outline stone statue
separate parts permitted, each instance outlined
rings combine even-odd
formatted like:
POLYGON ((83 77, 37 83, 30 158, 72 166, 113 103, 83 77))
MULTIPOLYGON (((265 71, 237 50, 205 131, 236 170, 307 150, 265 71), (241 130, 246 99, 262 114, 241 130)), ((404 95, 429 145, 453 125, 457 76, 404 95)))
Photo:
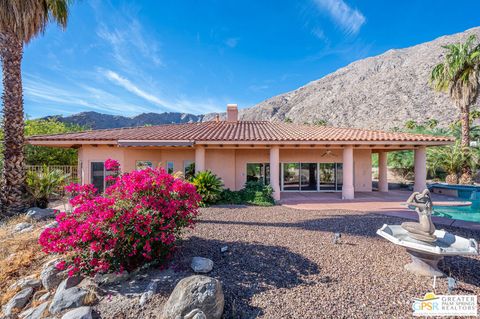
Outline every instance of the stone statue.
POLYGON ((438 238, 434 235, 435 227, 431 219, 432 209, 432 202, 429 190, 425 189, 422 193, 415 192, 411 195, 407 201, 407 204, 414 207, 419 217, 419 222, 405 222, 401 224, 401 227, 407 231, 410 237, 425 242, 435 242, 438 238))

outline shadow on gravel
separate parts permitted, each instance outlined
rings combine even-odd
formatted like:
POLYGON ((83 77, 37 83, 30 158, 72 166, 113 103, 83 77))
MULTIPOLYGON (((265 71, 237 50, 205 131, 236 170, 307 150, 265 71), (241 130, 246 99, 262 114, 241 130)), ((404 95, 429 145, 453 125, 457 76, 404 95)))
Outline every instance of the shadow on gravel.
POLYGON ((197 223, 213 224, 234 225, 269 227, 278 227, 297 228, 310 231, 337 232, 354 235, 361 236, 373 237, 377 236, 375 231, 386 223, 393 224, 399 224, 404 221, 404 219, 376 214, 354 214, 350 215, 342 214, 340 215, 327 215, 325 218, 309 219, 291 223, 273 222, 259 222, 237 221, 213 220, 201 220, 197 223))
POLYGON ((478 287, 480 286, 480 272, 478 271, 480 268, 480 260, 475 259, 471 257, 461 256, 448 256, 444 258, 444 261, 440 265, 441 270, 448 276, 452 277, 456 280, 462 282, 468 283, 478 287))
POLYGON ((201 256, 211 258, 214 262, 214 269, 208 275, 218 279, 222 282, 225 298, 225 307, 224 318, 255 318, 263 314, 262 308, 252 305, 252 296, 276 288, 291 288, 297 286, 310 284, 307 277, 321 272, 317 265, 308 259, 283 247, 265 245, 258 243, 229 242, 214 240, 207 240, 197 237, 191 237, 182 242, 177 252, 176 262, 187 268, 193 256, 201 256), (219 252, 222 246, 228 246, 228 251, 224 253, 219 252))
MULTIPOLYGON (((351 214, 327 215, 323 218, 309 219, 291 223, 273 222, 260 222, 238 221, 212 220, 199 220, 198 223, 212 224, 235 225, 269 227, 280 227, 295 228, 312 231, 335 232, 359 236, 372 237, 377 237, 376 231, 385 224, 389 224, 398 225, 405 221, 410 220, 397 217, 381 215, 379 214, 370 213, 368 214, 351 214)), ((480 240, 480 232, 453 227, 446 227, 438 224, 437 229, 445 229, 457 235, 480 240)))

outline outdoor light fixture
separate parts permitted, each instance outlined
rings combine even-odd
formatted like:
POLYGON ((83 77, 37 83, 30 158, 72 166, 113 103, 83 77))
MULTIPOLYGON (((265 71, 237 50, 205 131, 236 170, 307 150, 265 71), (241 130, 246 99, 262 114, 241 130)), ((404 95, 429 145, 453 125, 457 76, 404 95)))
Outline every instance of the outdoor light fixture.
POLYGON ((452 277, 447 277, 448 287, 448 293, 450 294, 457 286, 456 280, 452 277))
POLYGON ((338 244, 341 237, 341 233, 337 232, 335 233, 334 234, 333 243, 336 244, 338 244))

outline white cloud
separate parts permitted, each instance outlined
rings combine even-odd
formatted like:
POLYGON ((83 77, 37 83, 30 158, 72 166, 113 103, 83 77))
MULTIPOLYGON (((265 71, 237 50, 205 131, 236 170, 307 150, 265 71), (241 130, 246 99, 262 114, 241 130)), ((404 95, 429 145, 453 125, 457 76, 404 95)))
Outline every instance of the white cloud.
POLYGON ((111 55, 119 68, 127 72, 132 73, 136 73, 145 66, 154 67, 161 67, 165 65, 160 53, 160 44, 157 36, 153 30, 144 28, 137 16, 137 10, 133 7, 121 7, 119 10, 106 2, 93 2, 92 4, 96 17, 97 25, 96 34, 100 41, 110 47, 111 55))
POLYGON ((64 114, 78 113, 79 108, 86 110, 92 110, 104 113, 124 113, 135 114, 141 112, 151 111, 150 110, 138 105, 131 103, 127 103, 119 97, 103 90, 89 86, 77 83, 65 83, 61 84, 51 82, 30 74, 25 74, 23 79, 25 99, 36 104, 43 105, 45 109, 57 112, 60 111, 64 114))
POLYGON ((166 102, 161 100, 161 99, 152 94, 148 93, 141 89, 129 80, 126 78, 121 76, 117 73, 113 71, 109 70, 105 70, 104 75, 111 81, 122 87, 128 91, 152 103, 165 107, 169 108, 166 102))
POLYGON ((358 33, 363 24, 366 22, 365 16, 358 10, 351 7, 345 2, 342 0, 313 0, 319 10, 323 11, 327 11, 334 21, 338 25, 348 34, 354 34, 358 33))
POLYGON ((111 70, 106 70, 100 69, 99 71, 110 81, 122 87, 131 93, 147 101, 156 105, 170 110, 176 112, 192 113, 197 114, 200 112, 204 113, 218 111, 220 106, 219 103, 210 99, 205 99, 201 101, 194 101, 182 96, 179 98, 173 99, 169 99, 152 94, 146 91, 128 79, 111 70))

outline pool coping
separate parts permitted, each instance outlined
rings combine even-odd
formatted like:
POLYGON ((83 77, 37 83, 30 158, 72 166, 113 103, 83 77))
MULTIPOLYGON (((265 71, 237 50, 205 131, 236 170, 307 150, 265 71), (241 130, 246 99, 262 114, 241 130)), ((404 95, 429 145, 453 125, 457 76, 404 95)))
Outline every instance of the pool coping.
MULTIPOLYGON (((435 225, 439 225, 451 227, 456 227, 476 231, 480 231, 480 223, 460 220, 447 218, 446 217, 432 216, 432 220, 435 225)), ((408 210, 398 210, 400 211, 378 212, 373 213, 387 216, 398 217, 413 220, 418 220, 418 215, 416 212, 408 210)))

